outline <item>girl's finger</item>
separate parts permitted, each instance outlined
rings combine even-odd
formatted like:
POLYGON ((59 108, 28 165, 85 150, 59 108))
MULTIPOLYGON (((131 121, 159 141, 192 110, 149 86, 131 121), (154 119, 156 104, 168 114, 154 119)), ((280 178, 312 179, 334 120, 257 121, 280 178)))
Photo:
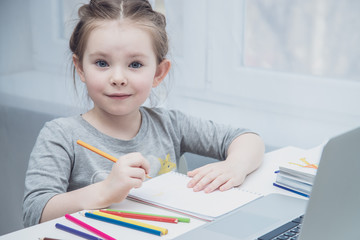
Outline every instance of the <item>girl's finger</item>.
POLYGON ((194 170, 196 174, 192 175, 189 176, 193 178, 189 181, 189 182, 187 186, 190 188, 193 188, 204 176, 208 174, 208 171, 209 173, 211 169, 210 168, 206 168, 202 167, 203 168, 199 168, 194 170))
POLYGON ((204 190, 205 193, 209 193, 214 191, 218 189, 230 180, 222 174, 218 176, 212 181, 212 182, 208 184, 204 190))
POLYGON ((226 191, 234 187, 233 181, 231 179, 225 183, 221 186, 219 188, 220 191, 226 191))
POLYGON ((210 171, 200 179, 197 184, 193 187, 194 191, 199 191, 203 190, 209 186, 209 185, 213 185, 212 186, 211 188, 215 188, 214 189, 218 188, 219 184, 218 181, 219 182, 220 180, 222 185, 223 180, 222 182, 219 178, 221 175, 221 173, 216 171, 210 171))
POLYGON ((127 164, 132 167, 135 167, 144 169, 145 173, 148 174, 150 170, 150 165, 147 159, 145 158, 144 158, 142 154, 137 152, 133 152, 135 153, 130 153, 121 157, 122 161, 127 162, 124 164, 127 164))

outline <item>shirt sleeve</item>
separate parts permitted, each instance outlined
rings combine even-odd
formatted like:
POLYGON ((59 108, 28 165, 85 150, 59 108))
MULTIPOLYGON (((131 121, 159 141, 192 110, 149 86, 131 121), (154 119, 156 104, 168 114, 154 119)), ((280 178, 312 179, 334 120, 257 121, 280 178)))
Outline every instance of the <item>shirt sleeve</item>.
POLYGON ((51 198, 57 194, 66 192, 69 184, 69 177, 72 168, 71 143, 67 141, 60 126, 53 122, 47 122, 40 132, 30 157, 27 172, 26 171, 24 198, 23 205, 23 219, 25 228, 39 223, 43 210, 46 204, 51 198))
POLYGON ((188 152, 196 154, 221 160, 225 160, 227 156, 227 151, 230 145, 235 138, 242 134, 252 132, 248 129, 242 128, 236 128, 229 125, 216 123, 210 120, 206 120, 190 116, 189 116, 179 111, 172 110, 171 113, 172 120, 178 129, 179 136, 181 139, 181 154, 188 152))

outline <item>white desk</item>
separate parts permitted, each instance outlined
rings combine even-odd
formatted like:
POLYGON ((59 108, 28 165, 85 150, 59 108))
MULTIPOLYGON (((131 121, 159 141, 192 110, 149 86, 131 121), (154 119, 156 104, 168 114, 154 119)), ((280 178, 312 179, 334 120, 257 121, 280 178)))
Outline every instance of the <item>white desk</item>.
MULTIPOLYGON (((275 187, 271 184, 275 181, 276 176, 273 171, 277 170, 280 163, 287 160, 301 155, 305 150, 293 147, 287 147, 266 154, 262 166, 257 170, 248 176, 244 183, 240 188, 243 188, 266 195, 270 193, 280 193, 301 198, 300 196, 275 187)), ((167 228, 169 233, 161 237, 138 231, 115 225, 106 223, 84 217, 77 213, 72 215, 79 219, 117 239, 137 240, 142 239, 171 239, 188 231, 206 223, 206 222, 192 218, 190 223, 183 223, 173 224, 169 223, 147 222, 151 224, 167 228)), ((17 231, 1 236, 0 240, 39 239, 39 238, 48 237, 62 239, 84 239, 55 228, 55 223, 60 223, 84 232, 88 232, 63 217, 57 219, 17 231)), ((130 201, 125 199, 123 202, 110 206, 113 208, 132 211, 147 212, 152 212, 157 214, 172 215, 177 216, 178 214, 165 210, 130 201)))

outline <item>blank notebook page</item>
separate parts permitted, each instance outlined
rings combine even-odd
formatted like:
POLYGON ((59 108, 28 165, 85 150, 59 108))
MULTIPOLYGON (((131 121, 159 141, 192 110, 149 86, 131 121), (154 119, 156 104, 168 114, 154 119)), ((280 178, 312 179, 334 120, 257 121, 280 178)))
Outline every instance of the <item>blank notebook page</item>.
POLYGON ((261 196, 260 194, 255 193, 248 191, 235 188, 223 192, 219 191, 215 191, 211 193, 198 192, 194 192, 192 188, 188 188, 187 185, 191 178, 183 174, 175 172, 170 172, 156 177, 145 182, 143 184, 140 188, 131 190, 128 198, 160 207, 162 207, 206 220, 212 220, 237 208, 261 196))

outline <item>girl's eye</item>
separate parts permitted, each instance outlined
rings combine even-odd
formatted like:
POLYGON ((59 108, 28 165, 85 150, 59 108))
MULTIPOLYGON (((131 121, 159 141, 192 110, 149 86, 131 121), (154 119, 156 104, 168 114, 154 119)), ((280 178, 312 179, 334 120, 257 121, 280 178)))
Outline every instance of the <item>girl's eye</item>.
POLYGON ((107 67, 109 66, 107 62, 102 60, 98 60, 97 62, 96 60, 96 64, 97 66, 102 68, 107 67))
POLYGON ((143 66, 141 63, 138 62, 134 62, 130 64, 129 67, 134 68, 139 68, 143 66))

